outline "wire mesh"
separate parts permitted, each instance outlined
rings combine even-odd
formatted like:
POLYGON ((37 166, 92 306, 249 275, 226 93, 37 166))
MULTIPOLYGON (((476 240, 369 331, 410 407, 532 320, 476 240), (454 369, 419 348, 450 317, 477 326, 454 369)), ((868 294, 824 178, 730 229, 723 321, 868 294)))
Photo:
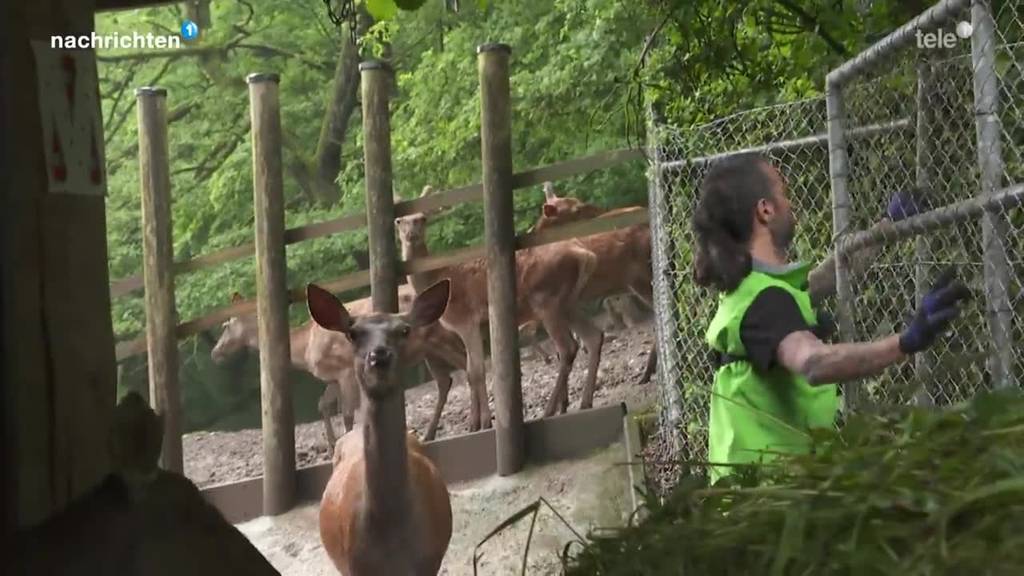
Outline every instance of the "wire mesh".
MULTIPOLYGON (((847 189, 850 203, 850 233, 872 227, 881 215, 890 195, 897 190, 916 190, 922 221, 935 216, 931 211, 997 192, 1022 181, 1020 96, 1022 55, 1020 11, 1007 1, 993 14, 987 2, 973 2, 933 29, 919 30, 911 44, 885 55, 884 64, 849 78, 842 86, 843 127, 846 131, 899 118, 912 119, 914 129, 884 133, 848 145, 847 189)), ((976 297, 944 339, 909 362, 895 365, 878 376, 858 383, 857 409, 910 402, 944 405, 966 400, 980 390, 1017 384, 1022 366, 1020 313, 1021 259, 1021 209, 1009 205, 978 217, 962 219, 909 239, 881 234, 864 270, 850 269, 853 333, 841 335, 847 341, 874 339, 900 330, 942 268, 953 265, 976 297)))
POLYGON ((945 21, 921 19, 925 27, 880 51, 874 66, 857 66, 840 84, 842 144, 846 154, 845 191, 835 208, 850 210, 835 214, 830 179, 828 113, 825 97, 743 112, 693 129, 655 128, 656 153, 650 174, 659 355, 659 381, 663 391, 663 430, 674 437, 677 460, 706 459, 708 404, 713 373, 704 336, 718 298, 693 284, 691 214, 710 159, 748 149, 760 150, 783 171, 798 220, 795 251, 800 260, 817 263, 856 234, 872 229, 869 242, 857 242, 860 249, 838 263, 849 284, 847 307, 839 307, 835 296, 824 302, 826 311, 850 316, 838 339, 861 342, 900 331, 942 268, 953 265, 975 295, 947 335, 929 350, 858 383, 844 401, 860 411, 887 404, 915 403, 944 405, 966 400, 979 390, 1020 384, 1024 358, 1020 350, 1024 332, 1024 233, 1024 209, 1020 209, 1024 178, 1024 19, 1019 1, 944 2, 945 21), (920 213, 899 223, 879 225, 892 194, 906 189, 915 193, 920 213), (996 209, 979 210, 977 198, 1003 193, 996 209), (837 231, 833 223, 847 220, 847 226, 837 231), (895 233, 900 227, 914 230, 914 234, 895 233))
POLYGON ((652 173, 661 173, 652 189, 653 225, 655 249, 655 291, 659 348, 659 378, 663 390, 662 404, 667 408, 664 424, 676 440, 677 458, 684 460, 706 459, 707 421, 713 370, 704 336, 718 300, 710 291, 698 287, 691 281, 693 237, 690 222, 700 183, 712 162, 724 155, 757 150, 778 166, 785 177, 799 224, 793 246, 801 259, 812 261, 824 260, 832 241, 825 100, 817 98, 747 111, 688 130, 660 129, 657 133, 658 148, 652 173))

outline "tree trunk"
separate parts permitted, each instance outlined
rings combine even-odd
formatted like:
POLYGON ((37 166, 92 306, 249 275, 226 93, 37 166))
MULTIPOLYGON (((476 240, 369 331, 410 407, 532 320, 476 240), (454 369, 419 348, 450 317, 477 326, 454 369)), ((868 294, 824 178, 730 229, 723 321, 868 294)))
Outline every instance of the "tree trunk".
MULTIPOLYGON (((338 59, 333 80, 333 87, 328 99, 313 162, 314 172, 311 178, 300 178, 300 185, 309 186, 308 194, 322 204, 334 204, 340 199, 340 193, 335 183, 336 178, 343 168, 342 161, 342 148, 346 137, 351 116, 358 106, 358 95, 360 78, 359 65, 359 50, 345 30, 343 44, 338 59)), ((372 17, 361 7, 357 17, 357 35, 364 35, 372 22, 372 17)))

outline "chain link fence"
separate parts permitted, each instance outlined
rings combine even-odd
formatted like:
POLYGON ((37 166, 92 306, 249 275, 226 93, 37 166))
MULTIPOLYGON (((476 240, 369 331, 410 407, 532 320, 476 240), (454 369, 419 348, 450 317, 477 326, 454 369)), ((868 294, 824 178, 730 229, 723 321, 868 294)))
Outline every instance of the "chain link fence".
POLYGON ((975 296, 949 334, 932 349, 869 380, 843 386, 844 409, 867 410, 880 405, 910 403, 944 405, 967 399, 980 389, 1019 385, 1024 364, 1021 344, 1024 339, 1024 210, 1019 207, 1024 196, 1024 19, 1020 1, 995 2, 944 1, 829 75, 826 97, 748 111, 684 131, 661 126, 652 131, 651 200, 660 381, 663 409, 662 432, 671 437, 674 460, 702 461, 706 458, 708 404, 713 371, 704 335, 718 298, 692 284, 692 233, 689 221, 703 176, 714 159, 744 151, 759 150, 784 172, 799 223, 795 243, 797 259, 817 263, 837 251, 837 294, 825 301, 824 309, 836 316, 841 341, 864 341, 900 331, 940 270, 952 264, 975 296), (891 194, 912 189, 921 213, 899 223, 880 223, 891 194))

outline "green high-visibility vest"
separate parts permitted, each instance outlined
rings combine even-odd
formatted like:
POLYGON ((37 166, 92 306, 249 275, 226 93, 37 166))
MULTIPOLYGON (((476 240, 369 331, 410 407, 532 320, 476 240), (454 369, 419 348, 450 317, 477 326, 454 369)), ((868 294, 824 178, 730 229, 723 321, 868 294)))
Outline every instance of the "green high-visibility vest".
MULTIPOLYGON (((746 358, 746 351, 740 337, 741 323, 748 308, 761 291, 770 287, 781 288, 793 296, 805 321, 814 328, 818 322, 806 288, 809 265, 796 264, 781 268, 772 268, 756 263, 754 268, 735 290, 719 295, 719 306, 706 334, 706 341, 716 352, 729 355, 733 359, 716 370, 710 406, 709 427, 709 462, 734 464, 767 461, 777 453, 807 453, 811 447, 806 431, 812 428, 833 426, 839 405, 836 384, 811 386, 805 378, 777 364, 767 371, 757 372, 746 358)), ((731 467, 711 466, 708 477, 712 483, 731 472, 731 467)))

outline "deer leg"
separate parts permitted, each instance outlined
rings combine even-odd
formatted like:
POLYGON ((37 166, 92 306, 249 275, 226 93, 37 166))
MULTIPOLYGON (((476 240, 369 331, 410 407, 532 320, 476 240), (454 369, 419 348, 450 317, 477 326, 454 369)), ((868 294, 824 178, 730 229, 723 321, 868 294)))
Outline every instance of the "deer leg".
POLYGON ((651 349, 649 353, 644 371, 641 378, 638 382, 640 384, 645 384, 650 382, 652 376, 656 370, 657 358, 657 350, 656 345, 652 345, 651 349))
POLYGON ((486 382, 484 347, 482 333, 479 325, 475 325, 459 334, 466 348, 467 362, 467 379, 471 394, 470 431, 479 431, 481 427, 490 428, 491 421, 486 382))
MULTIPOLYGON (((580 410, 591 409, 596 386, 597 375, 600 362, 604 338, 604 333, 582 314, 577 311, 572 314, 571 328, 580 338, 586 348, 588 356, 588 368, 580 403, 580 410)), ((563 400, 567 403, 567 397, 563 400)))
POLYGON ((451 370, 446 363, 434 359, 426 358, 425 362, 436 383, 438 393, 434 412, 423 440, 430 441, 435 438, 441 416, 448 397, 452 382, 451 370))
MULTIPOLYGON (((650 382, 652 376, 656 370, 657 360, 657 343, 655 342, 651 347, 643 373, 637 384, 645 384, 650 382)), ((648 308, 652 311, 654 310, 650 283, 641 282, 631 287, 631 291, 646 304, 648 308)))
POLYGON ((354 418, 356 410, 359 407, 361 398, 358 384, 354 372, 350 371, 346 372, 339 381, 340 399, 339 397, 340 410, 342 414, 344 427, 344 432, 352 431, 354 425, 354 418))
POLYGON ((325 390, 318 402, 318 409, 322 417, 328 446, 328 455, 333 456, 334 447, 337 440, 335 434, 331 420, 332 415, 336 409, 339 397, 340 383, 332 382, 328 382, 325 390))
POLYGON ((551 357, 544 348, 541 342, 534 342, 532 345, 532 350, 535 356, 539 358, 546 364, 551 364, 551 357))
POLYGON ((554 389, 549 399, 544 412, 544 417, 550 417, 554 415, 557 409, 562 408, 563 413, 568 403, 568 380, 579 346, 573 337, 569 325, 568 318, 554 316, 544 319, 544 326, 555 346, 559 362, 559 368, 554 389))

